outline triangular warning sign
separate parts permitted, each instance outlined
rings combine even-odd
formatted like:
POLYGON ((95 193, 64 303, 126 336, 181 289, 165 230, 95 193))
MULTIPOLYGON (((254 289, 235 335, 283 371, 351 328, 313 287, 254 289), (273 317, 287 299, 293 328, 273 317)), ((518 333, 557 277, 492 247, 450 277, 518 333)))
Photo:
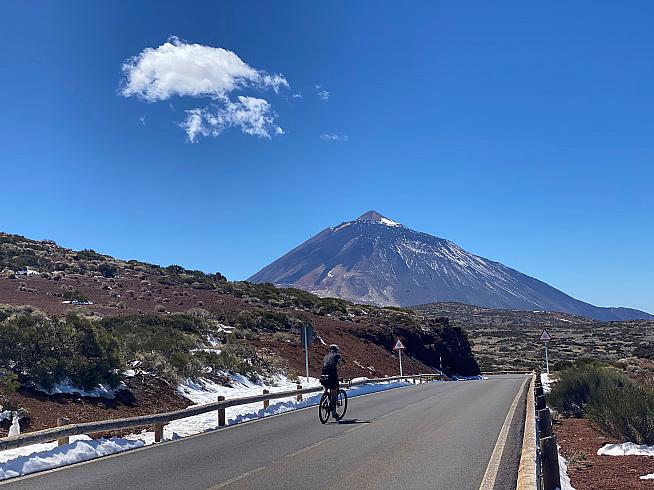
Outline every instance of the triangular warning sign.
POLYGON ((539 338, 540 341, 545 341, 545 342, 553 340, 552 339, 552 338, 545 328, 543 329, 539 338))
POLYGON ((406 348, 398 337, 397 340, 393 348, 394 351, 403 350, 406 348))

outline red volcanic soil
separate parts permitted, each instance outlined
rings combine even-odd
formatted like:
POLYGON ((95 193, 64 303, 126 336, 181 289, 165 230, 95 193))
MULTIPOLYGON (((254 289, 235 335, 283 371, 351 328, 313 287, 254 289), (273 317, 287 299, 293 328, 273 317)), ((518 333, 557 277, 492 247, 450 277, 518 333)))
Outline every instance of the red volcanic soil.
MULTIPOLYGON (((125 380, 128 389, 119 390, 115 399, 83 397, 70 394, 47 395, 38 391, 22 389, 10 396, 12 402, 28 410, 29 418, 21 420, 21 431, 30 432, 57 426, 57 417, 68 417, 72 423, 77 423, 113 419, 158 413, 185 408, 191 404, 189 400, 176 394, 176 389, 164 381, 147 375, 139 375, 125 380)), ((0 429, 0 437, 7 437, 10 421, 4 421, 0 429)), ((133 427, 126 432, 136 432, 133 427)))
MULTIPOLYGON (((122 315, 159 313, 162 306, 168 312, 183 312, 200 307, 214 312, 250 309, 256 306, 240 298, 210 290, 192 289, 159 284, 155 278, 146 277, 142 279, 132 277, 110 278, 97 278, 76 274, 70 274, 57 281, 34 276, 18 279, 0 278, 0 303, 19 305, 31 305, 51 314, 64 314, 71 310, 104 317, 122 315), (63 298, 55 295, 71 288, 86 295, 95 304, 79 306, 62 303, 63 298)), ((399 374, 398 358, 380 346, 359 338, 351 333, 360 328, 365 328, 365 323, 344 322, 330 317, 284 309, 288 312, 307 319, 327 344, 336 343, 341 346, 347 363, 343 371, 345 376, 387 376, 399 374)), ((257 347, 271 349, 286 360, 290 369, 298 374, 304 374, 304 352, 299 342, 291 344, 287 342, 274 340, 271 335, 262 335, 261 339, 249 341, 257 347)), ((326 350, 325 346, 316 344, 311 347, 310 364, 313 375, 318 374, 326 350)), ((432 370, 422 363, 406 356, 403 360, 404 373, 432 372, 432 370)))
POLYGON ((561 423, 555 425, 555 432, 562 456, 568 461, 568 473, 573 487, 577 490, 628 490, 653 489, 654 484, 653 480, 640 480, 639 477, 654 472, 654 458, 643 456, 598 456, 597 452, 603 445, 622 442, 602 434, 590 426, 586 419, 562 419, 561 423))

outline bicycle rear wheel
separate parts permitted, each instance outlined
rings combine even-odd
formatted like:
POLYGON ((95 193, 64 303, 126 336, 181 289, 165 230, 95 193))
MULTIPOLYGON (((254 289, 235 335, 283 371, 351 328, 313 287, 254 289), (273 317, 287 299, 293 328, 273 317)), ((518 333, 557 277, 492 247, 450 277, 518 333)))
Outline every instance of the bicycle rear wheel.
POLYGON ((319 405, 319 418, 322 424, 325 424, 328 420, 330 416, 330 399, 326 391, 322 396, 319 405))
POLYGON ((348 401, 346 392, 342 389, 339 389, 338 394, 336 405, 336 412, 335 418, 338 422, 345 416, 347 409, 347 405, 348 401))

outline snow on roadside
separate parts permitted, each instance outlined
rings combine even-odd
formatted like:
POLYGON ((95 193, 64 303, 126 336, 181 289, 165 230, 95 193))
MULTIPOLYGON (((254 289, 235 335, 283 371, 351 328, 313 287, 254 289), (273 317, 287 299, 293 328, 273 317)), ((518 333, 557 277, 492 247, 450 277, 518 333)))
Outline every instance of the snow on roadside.
MULTIPOLYGON (((154 444, 154 432, 145 430, 138 434, 131 434, 121 438, 101 439, 92 439, 86 435, 70 437, 70 444, 58 448, 56 442, 37 444, 0 452, 0 480, 75 463, 147 445, 154 444)), ((271 393, 296 389, 296 383, 285 377, 279 377, 274 386, 253 383, 242 376, 231 376, 234 387, 230 388, 203 378, 197 382, 187 381, 178 387, 178 392, 199 405, 218 400, 216 396, 223 395, 228 399, 262 394, 262 389, 268 389, 271 393)), ((303 401, 297 401, 294 396, 271 401, 268 409, 263 409, 262 402, 226 408, 226 420, 229 425, 316 405, 322 395, 322 391, 311 395, 304 395, 303 401)), ((166 425, 164 431, 164 441, 217 429, 217 416, 215 411, 204 414, 174 421, 166 425)), ((408 385, 407 382, 392 381, 352 387, 348 391, 348 396, 353 397, 408 385)), ((318 386, 318 381, 314 378, 310 378, 308 383, 302 382, 303 388, 318 386)))
POLYGON ((575 490, 571 483, 570 479, 567 472, 567 462, 563 456, 562 457, 559 452, 558 458, 560 479, 561 486, 561 490, 575 490))
POLYGON ((598 449, 597 454, 601 456, 633 456, 631 455, 640 456, 647 456, 654 457, 654 446, 640 445, 630 442, 627 442, 619 444, 605 444, 602 448, 598 449))
POLYGON ((14 477, 43 470, 55 468, 88 460, 143 446, 146 444, 142 441, 116 438, 92 440, 87 436, 78 436, 75 441, 65 446, 58 447, 56 442, 45 444, 38 444, 16 450, 0 451, 0 480, 14 477))
POLYGON ((553 381, 552 380, 549 373, 544 372, 542 373, 541 374, 541 385, 542 383, 544 393, 547 394, 551 392, 551 385, 553 381))
MULTIPOLYGON (((597 454, 601 456, 643 456, 654 457, 654 446, 646 445, 639 445, 629 442, 618 444, 606 444, 597 451, 597 454)), ((654 473, 649 474, 638 477, 642 480, 654 480, 654 473)))

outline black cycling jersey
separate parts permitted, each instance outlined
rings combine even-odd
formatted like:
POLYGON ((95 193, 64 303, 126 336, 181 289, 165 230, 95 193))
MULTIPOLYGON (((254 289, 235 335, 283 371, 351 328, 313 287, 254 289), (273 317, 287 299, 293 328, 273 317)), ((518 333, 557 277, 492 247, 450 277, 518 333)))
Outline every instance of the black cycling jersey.
POLYGON ((328 373, 337 371, 337 367, 340 362, 342 362, 342 357, 340 353, 336 352, 328 352, 325 356, 323 362, 323 373, 327 374, 328 373))

